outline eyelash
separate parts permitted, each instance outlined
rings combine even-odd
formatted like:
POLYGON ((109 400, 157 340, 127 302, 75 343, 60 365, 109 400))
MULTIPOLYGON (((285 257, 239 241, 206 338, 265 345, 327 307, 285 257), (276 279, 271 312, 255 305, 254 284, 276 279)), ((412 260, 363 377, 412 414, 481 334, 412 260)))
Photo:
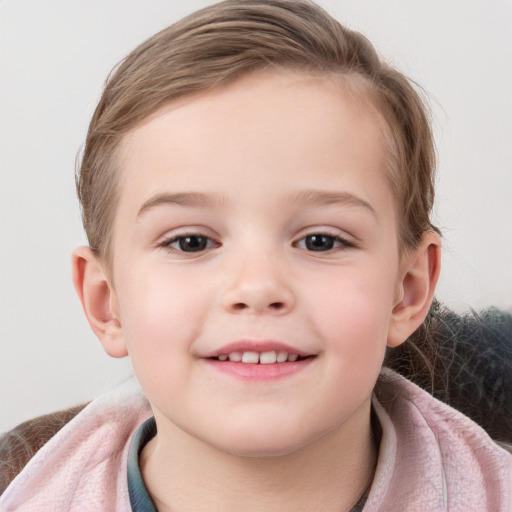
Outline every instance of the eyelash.
POLYGON ((297 241, 293 246, 299 247, 300 242, 304 241, 306 247, 303 248, 310 252, 316 252, 329 253, 333 251, 345 249, 350 248, 354 248, 355 246, 353 243, 342 237, 334 235, 327 233, 317 232, 306 235, 297 241), (307 240, 310 239, 313 244, 314 242, 312 239, 317 237, 327 239, 333 244, 339 244, 338 247, 331 247, 326 250, 317 250, 308 248, 308 244, 307 240))
POLYGON ((201 253, 205 251, 214 247, 218 247, 220 244, 216 243, 212 238, 202 234, 198 233, 187 233, 176 236, 173 236, 163 241, 159 244, 159 247, 176 252, 187 254, 201 253), (173 247, 173 244, 180 244, 187 239, 194 239, 203 239, 206 243, 205 247, 194 250, 188 251, 182 249, 184 248, 173 247))
MULTIPOLYGON (((210 237, 197 233, 187 233, 172 237, 160 242, 159 247, 178 253, 187 254, 203 253, 209 249, 221 246, 210 237), (188 251, 184 249, 183 244, 188 239, 195 239, 196 243, 199 242, 199 247, 188 251), (174 244, 178 244, 179 247, 173 247, 174 244)), ((318 232, 305 235, 292 245, 295 247, 301 248, 309 252, 329 253, 338 250, 354 248, 355 244, 342 237, 333 235, 326 233, 318 232), (324 250, 318 245, 319 249, 312 248, 316 237, 320 238, 324 242, 328 242, 333 245, 324 250), (305 247, 300 247, 301 242, 304 242, 305 247), (339 246, 335 247, 336 243, 339 246)))

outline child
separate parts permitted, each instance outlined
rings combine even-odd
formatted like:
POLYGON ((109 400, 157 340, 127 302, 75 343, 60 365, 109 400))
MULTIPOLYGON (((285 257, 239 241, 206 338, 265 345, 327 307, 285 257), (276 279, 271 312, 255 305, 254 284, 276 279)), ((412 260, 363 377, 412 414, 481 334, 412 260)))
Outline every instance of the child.
POLYGON ((151 38, 129 55, 109 80, 91 122, 77 183, 89 245, 73 253, 74 282, 90 325, 111 357, 130 356, 137 379, 92 402, 40 450, 0 498, 0 510, 117 510, 314 511, 383 510, 511 510, 510 455, 495 444, 476 424, 387 369, 381 369, 387 348, 399 347, 422 325, 431 304, 440 269, 440 237, 429 219, 434 197, 434 149, 428 118, 419 96, 403 75, 381 62, 367 39, 342 27, 313 3, 292 0, 229 0, 196 13, 151 38))

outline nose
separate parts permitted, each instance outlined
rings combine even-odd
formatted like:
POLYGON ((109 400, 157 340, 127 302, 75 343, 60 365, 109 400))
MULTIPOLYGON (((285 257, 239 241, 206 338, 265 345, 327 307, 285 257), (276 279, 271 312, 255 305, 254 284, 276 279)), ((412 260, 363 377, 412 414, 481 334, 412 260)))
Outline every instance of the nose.
POLYGON ((249 257, 239 256, 235 262, 231 262, 227 269, 228 277, 228 283, 224 291, 222 300, 224 308, 231 313, 245 313, 282 315, 291 311, 294 307, 295 299, 290 283, 287 279, 286 265, 276 257, 269 254, 253 254, 249 257))

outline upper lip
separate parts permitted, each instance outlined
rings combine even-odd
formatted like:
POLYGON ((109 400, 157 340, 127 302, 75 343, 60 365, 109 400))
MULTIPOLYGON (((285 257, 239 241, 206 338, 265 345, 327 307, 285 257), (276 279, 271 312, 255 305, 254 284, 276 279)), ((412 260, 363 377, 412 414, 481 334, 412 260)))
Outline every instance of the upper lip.
POLYGON ((262 353, 274 351, 276 352, 285 351, 291 354, 296 354, 302 357, 306 357, 314 354, 312 354, 278 341, 270 340, 262 340, 258 341, 254 340, 240 340, 225 345, 208 353, 206 353, 201 357, 208 358, 218 357, 220 355, 227 355, 233 352, 255 352, 262 353))

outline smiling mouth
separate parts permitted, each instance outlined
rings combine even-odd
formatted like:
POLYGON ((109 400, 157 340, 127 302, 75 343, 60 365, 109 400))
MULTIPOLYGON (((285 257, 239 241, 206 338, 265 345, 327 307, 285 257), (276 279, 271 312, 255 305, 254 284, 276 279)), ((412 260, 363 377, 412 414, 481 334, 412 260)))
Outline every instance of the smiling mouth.
POLYGON ((213 353, 207 354, 202 358, 212 368, 225 375, 246 381, 257 382, 269 382, 300 373, 308 367, 316 359, 318 354, 310 354, 279 342, 272 341, 260 342, 253 342, 245 340, 228 345, 213 353))
POLYGON ((209 359, 220 361, 226 361, 238 363, 254 364, 267 365, 279 363, 295 362, 307 359, 312 356, 302 356, 298 354, 282 350, 283 351, 269 351, 265 352, 247 351, 242 352, 240 351, 235 351, 224 354, 220 354, 209 359))

